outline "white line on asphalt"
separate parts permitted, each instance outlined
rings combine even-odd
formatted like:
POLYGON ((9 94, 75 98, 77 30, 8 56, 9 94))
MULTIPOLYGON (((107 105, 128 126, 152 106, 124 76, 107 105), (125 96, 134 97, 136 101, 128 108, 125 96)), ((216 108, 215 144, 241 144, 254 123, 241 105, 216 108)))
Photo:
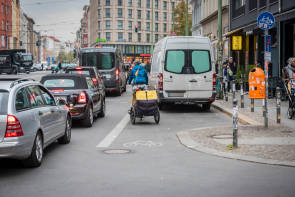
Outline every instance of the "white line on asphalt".
POLYGON ((128 124, 129 120, 129 116, 127 113, 123 118, 109 134, 95 147, 98 148, 106 148, 110 146, 113 142, 120 134, 126 126, 128 124))

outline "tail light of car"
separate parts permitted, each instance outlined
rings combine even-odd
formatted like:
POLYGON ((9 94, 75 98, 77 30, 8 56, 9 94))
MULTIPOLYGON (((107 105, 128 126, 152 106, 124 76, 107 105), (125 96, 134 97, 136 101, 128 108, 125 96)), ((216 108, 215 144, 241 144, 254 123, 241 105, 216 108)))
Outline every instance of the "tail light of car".
POLYGON ((216 89, 216 74, 213 74, 213 91, 217 90, 216 89))
POLYGON ((53 89, 49 91, 53 92, 63 92, 65 90, 63 89, 53 89))
POLYGON ((81 92, 79 95, 78 99, 78 103, 81 104, 86 104, 87 102, 87 97, 85 92, 81 92))
POLYGON ((12 115, 8 115, 7 118, 7 124, 5 136, 6 138, 11 137, 19 137, 24 135, 23 132, 21 125, 19 121, 16 117, 12 115))
POLYGON ((95 86, 98 86, 98 82, 97 78, 92 78, 92 80, 95 86))
POLYGON ((116 81, 119 82, 119 73, 120 73, 119 69, 116 69, 115 73, 116 75, 116 81))
POLYGON ((158 83, 158 90, 163 90, 163 73, 159 73, 158 78, 159 78, 158 83))

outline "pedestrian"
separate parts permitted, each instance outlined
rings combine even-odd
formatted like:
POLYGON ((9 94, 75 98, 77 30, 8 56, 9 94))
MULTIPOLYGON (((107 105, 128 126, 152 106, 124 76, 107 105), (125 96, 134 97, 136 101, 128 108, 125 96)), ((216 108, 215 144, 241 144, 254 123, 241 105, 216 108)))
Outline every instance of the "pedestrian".
POLYGON ((285 81, 289 81, 291 79, 295 79, 295 58, 289 58, 288 63, 288 65, 287 66, 283 68, 283 77, 285 81))
POLYGON ((228 66, 227 71, 228 71, 229 79, 230 84, 229 89, 232 90, 232 84, 235 83, 237 71, 237 66, 233 59, 233 57, 230 57, 228 62, 228 66))
POLYGON ((41 65, 42 72, 44 68, 43 62, 41 65))
POLYGON ((60 70, 62 69, 62 65, 60 61, 58 64, 59 71, 60 70))
POLYGON ((225 61, 223 63, 222 75, 223 79, 223 85, 224 83, 223 88, 224 92, 227 91, 229 91, 229 87, 228 82, 229 84, 229 80, 228 67, 229 69, 228 64, 228 63, 229 62, 225 61))

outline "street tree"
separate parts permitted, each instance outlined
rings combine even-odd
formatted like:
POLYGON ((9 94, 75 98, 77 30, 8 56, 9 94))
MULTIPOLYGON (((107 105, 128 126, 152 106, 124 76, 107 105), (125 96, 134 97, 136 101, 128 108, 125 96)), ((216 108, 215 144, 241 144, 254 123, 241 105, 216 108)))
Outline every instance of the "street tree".
MULTIPOLYGON (((187 1, 183 0, 181 2, 177 4, 177 5, 174 9, 174 15, 175 31, 178 37, 179 36, 184 36, 185 34, 185 24, 186 2, 187 1)), ((193 34, 192 33, 191 31, 192 23, 192 14, 189 14, 189 35, 193 34)))

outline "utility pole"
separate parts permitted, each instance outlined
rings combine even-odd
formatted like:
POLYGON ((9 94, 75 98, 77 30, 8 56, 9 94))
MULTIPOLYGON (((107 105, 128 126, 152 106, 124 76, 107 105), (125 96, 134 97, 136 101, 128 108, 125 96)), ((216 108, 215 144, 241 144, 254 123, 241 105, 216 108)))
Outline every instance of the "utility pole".
POLYGON ((189 36, 189 26, 188 17, 189 19, 188 14, 188 0, 186 0, 186 16, 185 31, 185 36, 189 36))
POLYGON ((154 0, 152 0, 152 23, 151 38, 151 54, 153 54, 154 42, 154 0))
POLYGON ((219 98, 221 99, 223 98, 223 94, 221 86, 222 76, 222 68, 223 50, 223 46, 222 29, 222 0, 218 0, 218 69, 218 76, 219 74, 218 81, 218 87, 215 89, 217 89, 219 98))

